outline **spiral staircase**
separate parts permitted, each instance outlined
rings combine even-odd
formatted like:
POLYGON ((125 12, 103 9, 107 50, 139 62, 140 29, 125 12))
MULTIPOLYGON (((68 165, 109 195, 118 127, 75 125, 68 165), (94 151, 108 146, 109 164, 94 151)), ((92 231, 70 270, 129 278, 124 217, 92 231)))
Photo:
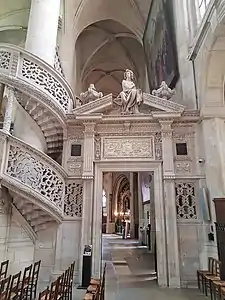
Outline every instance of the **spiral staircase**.
POLYGON ((74 96, 69 86, 62 75, 56 70, 34 55, 19 47, 7 44, 0 44, 0 83, 14 88, 14 94, 17 101, 20 105, 39 127, 43 133, 47 146, 47 152, 46 154, 23 142, 10 134, 0 130, 0 144, 1 182, 2 186, 7 190, 7 198, 11 206, 13 212, 25 227, 30 236, 35 240, 39 231, 56 222, 60 223, 64 219, 65 205, 64 200, 67 181, 67 175, 62 167, 54 160, 62 153, 63 147, 63 131, 66 126, 66 115, 71 112, 74 104, 74 96))

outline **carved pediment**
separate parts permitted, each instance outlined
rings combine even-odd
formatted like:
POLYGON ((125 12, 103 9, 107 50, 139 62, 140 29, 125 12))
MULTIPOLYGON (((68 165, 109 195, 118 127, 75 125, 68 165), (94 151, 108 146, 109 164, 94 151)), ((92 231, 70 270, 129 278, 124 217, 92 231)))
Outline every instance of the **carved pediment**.
POLYGON ((103 113, 108 109, 112 107, 113 103, 113 101, 112 94, 110 94, 93 101, 78 107, 73 110, 73 113, 77 115, 84 114, 86 115, 96 113, 103 113))
POLYGON ((156 96, 150 95, 152 94, 143 93, 143 104, 147 105, 147 106, 152 108, 152 111, 161 111, 166 112, 181 113, 184 111, 185 107, 182 105, 169 100, 163 99, 156 96))
MULTIPOLYGON (((156 96, 150 95, 152 94, 143 93, 143 101, 142 106, 146 108, 139 114, 150 114, 154 115, 156 113, 177 113, 182 114, 185 108, 184 106, 173 102, 173 101, 168 100, 160 98, 156 96)), ((115 115, 115 105, 113 99, 112 94, 110 94, 103 97, 83 105, 73 110, 73 113, 77 115, 90 115, 94 113, 110 114, 115 115), (109 112, 112 111, 111 113, 109 112)), ((121 115, 119 111, 118 110, 116 114, 121 115)))

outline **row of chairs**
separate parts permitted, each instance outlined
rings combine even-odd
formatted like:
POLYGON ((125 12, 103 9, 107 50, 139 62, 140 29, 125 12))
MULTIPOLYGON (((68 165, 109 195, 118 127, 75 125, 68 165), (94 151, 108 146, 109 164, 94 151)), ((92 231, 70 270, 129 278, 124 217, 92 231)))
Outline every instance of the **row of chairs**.
POLYGON ((73 278, 75 263, 74 261, 67 270, 53 282, 52 283, 50 289, 48 287, 43 291, 39 293, 39 300, 72 300, 72 296, 73 278))
POLYGON ((1 263, 0 272, 0 299, 3 300, 12 300, 10 299, 16 300, 35 299, 37 290, 37 286, 38 280, 41 261, 36 262, 25 268, 23 273, 23 275, 21 271, 13 275, 7 275, 8 271, 9 262, 8 260, 1 263))
POLYGON ((105 298, 105 279, 106 267, 106 263, 105 263, 103 271, 102 278, 100 279, 96 279, 92 278, 88 287, 85 295, 84 300, 104 300, 105 298))
POLYGON ((207 297, 208 295, 208 290, 210 293, 211 300, 215 299, 224 300, 225 298, 225 281, 221 280, 220 276, 220 272, 221 262, 216 259, 212 257, 208 257, 208 269, 206 270, 197 270, 198 287, 207 297))

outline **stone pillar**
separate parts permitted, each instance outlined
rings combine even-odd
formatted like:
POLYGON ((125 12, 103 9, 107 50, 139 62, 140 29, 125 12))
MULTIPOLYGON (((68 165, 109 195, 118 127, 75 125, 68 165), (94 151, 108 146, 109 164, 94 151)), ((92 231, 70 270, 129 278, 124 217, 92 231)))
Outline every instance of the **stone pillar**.
POLYGON ((130 182, 130 237, 133 238, 134 238, 135 232, 135 227, 134 210, 134 197, 133 193, 134 187, 134 179, 133 172, 130 172, 129 180, 130 182))
POLYGON ((10 129, 12 121, 13 113, 13 106, 15 97, 14 93, 14 89, 10 87, 7 87, 7 102, 5 112, 4 120, 3 125, 3 129, 6 133, 10 133, 10 129))
POLYGON ((83 180, 83 206, 82 217, 81 240, 81 246, 80 269, 80 281, 81 279, 82 263, 82 259, 83 255, 84 245, 92 244, 92 218, 93 196, 93 189, 94 167, 93 163, 94 159, 94 141, 95 133, 94 129, 96 124, 92 122, 88 122, 84 124, 85 128, 84 133, 84 138, 83 161, 83 172, 82 176, 83 180))
POLYGON ((175 186, 174 182, 175 174, 174 168, 173 149, 172 130, 171 126, 173 121, 168 120, 160 122, 162 134, 162 141, 163 163, 163 170, 165 206, 166 229, 167 251, 168 275, 168 283, 169 287, 175 288, 180 287, 180 271, 179 260, 178 241, 176 208, 175 195, 175 186))
POLYGON ((32 0, 29 18, 27 34, 25 46, 26 50, 36 55, 48 63, 53 66, 55 57, 57 37, 58 27, 58 21, 60 10, 60 0, 32 0))
POLYGON ((134 238, 137 239, 138 239, 139 235, 139 210, 138 193, 138 173, 136 172, 134 173, 133 174, 133 195, 134 213, 134 238))
POLYGON ((141 189, 141 183, 140 172, 138 172, 138 203, 139 219, 139 240, 141 243, 140 237, 141 239, 140 231, 140 227, 143 227, 144 223, 144 216, 143 201, 141 189))

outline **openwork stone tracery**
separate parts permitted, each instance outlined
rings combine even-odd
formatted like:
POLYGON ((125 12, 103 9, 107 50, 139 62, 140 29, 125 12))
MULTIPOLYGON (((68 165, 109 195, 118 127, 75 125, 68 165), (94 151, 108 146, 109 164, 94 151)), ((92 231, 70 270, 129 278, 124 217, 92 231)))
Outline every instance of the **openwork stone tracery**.
POLYGON ((68 183, 66 186, 65 190, 64 209, 64 215, 68 217, 82 217, 82 213, 83 193, 83 184, 74 182, 72 183, 68 183))
POLYGON ((71 100, 69 95, 65 89, 63 87, 60 82, 55 79, 52 75, 35 63, 24 58, 23 61, 22 70, 22 74, 26 79, 31 80, 37 85, 53 96, 60 106, 66 111, 68 111, 70 106, 70 102, 71 100))
POLYGON ((63 194, 63 182, 61 178, 57 175, 55 171, 46 164, 44 162, 40 161, 40 157, 36 157, 30 153, 22 151, 19 146, 10 145, 8 162, 7 167, 6 173, 17 180, 21 183, 27 185, 38 193, 39 193, 53 203, 58 207, 61 208, 63 204, 62 198, 63 194))
POLYGON ((8 70, 10 66, 10 63, 11 53, 6 51, 0 51, 0 68, 8 70))
POLYGON ((177 215, 177 219, 197 219, 196 204, 196 194, 195 183, 193 182, 176 182, 175 185, 176 201, 177 215))

